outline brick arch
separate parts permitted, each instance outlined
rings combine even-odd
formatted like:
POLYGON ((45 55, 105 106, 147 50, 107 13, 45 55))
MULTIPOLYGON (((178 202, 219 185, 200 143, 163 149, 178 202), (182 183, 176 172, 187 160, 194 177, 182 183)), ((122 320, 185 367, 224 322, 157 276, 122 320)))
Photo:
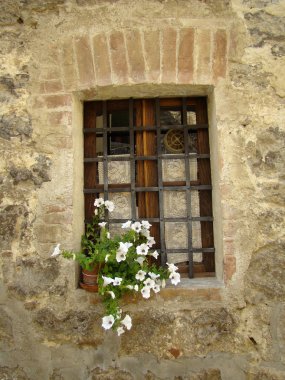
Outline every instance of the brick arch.
POLYGON ((106 33, 81 35, 68 39, 59 46, 64 88, 67 92, 82 89, 89 89, 99 86, 135 84, 141 83, 204 84, 210 85, 216 83, 220 78, 224 78, 227 73, 227 31, 223 29, 212 30, 208 29, 184 28, 179 29, 168 27, 162 30, 133 30, 113 31, 106 33))

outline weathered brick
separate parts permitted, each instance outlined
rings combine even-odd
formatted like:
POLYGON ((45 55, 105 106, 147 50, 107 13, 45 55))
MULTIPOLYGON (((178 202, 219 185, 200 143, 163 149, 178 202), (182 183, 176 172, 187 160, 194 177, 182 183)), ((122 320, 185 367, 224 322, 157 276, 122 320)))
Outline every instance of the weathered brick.
POLYGON ((86 36, 77 37, 74 42, 75 42, 75 48, 77 63, 79 78, 80 85, 83 87, 90 87, 94 86, 95 78, 93 59, 88 35, 84 35, 86 36))
POLYGON ((208 30, 202 30, 202 29, 197 31, 196 38, 196 44, 198 49, 197 60, 197 82, 200 83, 209 82, 211 79, 211 32, 208 30))
POLYGON ((111 60, 113 79, 114 83, 128 83, 128 71, 125 45, 124 36, 122 32, 115 32, 110 35, 110 40, 111 60))
POLYGON ((111 67, 108 48, 106 35, 102 33, 93 37, 93 42, 92 40, 93 46, 94 58, 95 68, 96 74, 97 84, 101 86, 110 84, 112 83, 111 76, 111 67))
POLYGON ((126 39, 128 55, 130 68, 130 75, 131 79, 135 82, 141 82, 145 80, 145 66, 143 54, 142 47, 140 32, 137 30, 129 32, 126 33, 126 39))
POLYGON ((42 67, 41 70, 40 79, 44 81, 60 80, 61 76, 60 66, 59 65, 56 67, 52 66, 46 67, 42 67))
POLYGON ((67 111, 58 111, 56 112, 52 112, 48 114, 48 122, 53 126, 58 126, 56 127, 63 126, 70 126, 72 121, 72 113, 67 111))
POLYGON ((63 90, 63 86, 61 80, 54 80, 52 81, 47 81, 43 83, 44 87, 44 92, 48 94, 53 94, 61 92, 63 90))
POLYGON ((178 83, 189 83, 193 82, 194 62, 193 58, 194 42, 194 31, 191 27, 190 29, 182 29, 180 32, 180 38, 178 56, 178 83))
POLYGON ((149 81, 158 81, 160 77, 160 31, 145 31, 143 35, 144 37, 144 47, 145 57, 147 68, 147 77, 149 81))
POLYGON ((161 80, 163 83, 176 82, 176 45, 177 31, 172 28, 168 28, 163 31, 162 54, 162 76, 161 80))
POLYGON ((230 255, 226 255, 224 258, 224 279, 225 283, 226 283, 231 280, 231 279, 233 275, 236 271, 236 259, 234 256, 230 255))
POLYGON ((48 95, 43 97, 42 98, 44 103, 47 107, 53 109, 51 108, 67 107, 71 106, 72 101, 71 96, 67 95, 48 95))
POLYGON ((227 64, 227 40, 226 31, 221 29, 217 30, 214 36, 213 62, 213 78, 215 82, 218 78, 222 78, 226 76, 227 64))
POLYGON ((67 91, 71 90, 75 88, 77 84, 76 65, 75 60, 72 40, 68 40, 70 41, 67 41, 62 44, 61 53, 61 62, 63 74, 63 79, 64 87, 67 91))

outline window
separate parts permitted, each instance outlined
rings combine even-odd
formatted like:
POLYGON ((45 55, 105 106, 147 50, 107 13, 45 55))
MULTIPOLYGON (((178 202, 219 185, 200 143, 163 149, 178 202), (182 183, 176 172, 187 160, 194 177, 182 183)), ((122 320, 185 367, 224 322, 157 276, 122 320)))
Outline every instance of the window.
POLYGON ((110 232, 118 233, 122 222, 129 220, 146 219, 152 224, 151 232, 157 242, 155 247, 160 253, 161 263, 172 262, 178 266, 182 277, 199 277, 214 276, 215 269, 213 227, 210 160, 206 98, 201 97, 195 98, 134 99, 85 102, 84 107, 84 181, 85 215, 86 221, 90 220, 94 211, 94 199, 100 195, 115 202, 116 210, 108 217, 110 232))

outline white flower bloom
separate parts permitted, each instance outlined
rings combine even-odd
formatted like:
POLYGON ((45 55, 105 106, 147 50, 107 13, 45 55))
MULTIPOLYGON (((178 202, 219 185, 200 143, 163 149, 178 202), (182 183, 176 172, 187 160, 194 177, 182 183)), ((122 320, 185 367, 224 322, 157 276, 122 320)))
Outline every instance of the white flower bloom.
POLYGON ((113 282, 114 287, 115 286, 119 286, 121 284, 122 280, 122 278, 116 277, 115 278, 113 282))
POLYGON ((132 223, 130 220, 122 224, 122 227, 123 229, 130 228, 132 223))
POLYGON ((177 285, 180 281, 180 274, 176 272, 171 272, 169 278, 171 279, 171 283, 175 285, 177 285))
POLYGON ((153 253, 150 253, 150 255, 154 257, 156 260, 158 258, 159 254, 156 249, 153 253))
POLYGON ((178 268, 177 266, 176 266, 172 263, 168 264, 170 263, 165 263, 169 266, 168 267, 169 272, 174 272, 179 269, 178 268))
POLYGON ((108 262, 108 258, 110 257, 110 254, 107 254, 105 257, 105 262, 108 262))
POLYGON ((134 290, 137 291, 139 290, 139 288, 137 284, 134 286, 134 290))
POLYGON ((155 285, 155 281, 153 279, 149 278, 148 278, 144 281, 144 285, 150 288, 153 288, 155 285))
POLYGON ((104 280, 103 287, 105 287, 114 282, 114 279, 113 279, 109 277, 102 276, 103 280, 104 280))
POLYGON ((120 325, 117 329, 117 332, 118 336, 119 336, 125 332, 124 328, 121 326, 120 325))
POLYGON ((115 299, 115 295, 113 291, 108 291, 106 292, 110 294, 112 299, 115 299))
POLYGON ((135 289, 134 288, 134 286, 132 285, 127 285, 126 287, 131 290, 135 289))
POLYGON ((115 207, 113 202, 108 200, 106 202, 105 200, 105 205, 108 211, 111 212, 113 211, 115 207))
POLYGON ((141 227, 142 227, 140 222, 134 222, 131 226, 131 227, 135 232, 139 233, 141 231, 141 227))
POLYGON ((107 238, 110 239, 110 232, 107 232, 107 238))
POLYGON ((143 297, 144 298, 148 299, 150 296, 150 288, 147 286, 146 286, 141 289, 141 293, 143 297))
POLYGON ((122 321, 121 319, 121 323, 128 329, 126 330, 130 330, 132 326, 132 320, 131 318, 127 313, 125 317, 122 321))
POLYGON ((152 272, 149 272, 148 275, 151 279, 155 280, 160 277, 160 274, 156 274, 152 272))
POLYGON ((102 198, 98 198, 96 199, 95 200, 94 205, 95 207, 99 207, 103 205, 104 205, 104 199, 102 198))
POLYGON ((144 219, 141 223, 143 228, 148 230, 152 225, 147 221, 144 221, 144 219))
POLYGON ((96 209, 95 208, 94 213, 97 217, 98 213, 98 210, 96 209))
POLYGON ((135 276, 136 279, 142 281, 145 279, 146 272, 142 270, 139 270, 135 276))
POLYGON ((61 254, 60 248, 60 244, 57 244, 55 248, 54 249, 53 254, 52 252, 51 257, 55 257, 61 254))
POLYGON ((148 252, 149 248, 147 244, 144 243, 136 247, 136 251, 138 255, 142 255, 146 256, 148 252))
POLYGON ((120 250, 119 249, 116 253, 116 258, 117 262, 125 261, 126 259, 126 252, 124 252, 120 250))
POLYGON ((147 238, 151 237, 150 236, 150 231, 145 229, 142 229, 140 233, 141 233, 141 235, 145 236, 147 238))
POLYGON ((136 259, 134 260, 139 263, 141 266, 145 260, 145 257, 141 256, 140 256, 136 259))
POLYGON ((107 223, 108 222, 102 222, 100 223, 97 224, 102 228, 106 228, 105 227, 107 223))
POLYGON ((157 293, 160 291, 160 286, 157 284, 155 284, 152 289, 153 289, 154 292, 157 293))
POLYGON ((108 329, 110 329, 113 325, 115 321, 114 317, 113 315, 109 315, 102 318, 102 327, 107 330, 108 329))
POLYGON ((149 237, 147 240, 147 244, 150 248, 151 247, 156 243, 153 237, 149 237))

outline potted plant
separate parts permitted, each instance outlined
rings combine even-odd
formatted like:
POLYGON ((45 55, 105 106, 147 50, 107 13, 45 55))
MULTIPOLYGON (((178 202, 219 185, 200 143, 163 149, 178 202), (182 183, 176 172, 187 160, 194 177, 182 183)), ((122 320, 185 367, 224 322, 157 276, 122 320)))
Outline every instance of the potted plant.
POLYGON ((149 222, 144 220, 140 221, 128 221, 122 224, 122 229, 123 233, 119 236, 111 237, 104 218, 105 214, 114 210, 114 204, 110 201, 104 201, 101 197, 94 201, 95 211, 91 223, 87 225, 86 232, 82 237, 80 252, 74 252, 65 250, 61 251, 58 243, 51 257, 55 257, 61 254, 64 258, 69 259, 77 260, 84 271, 98 271, 93 275, 97 276, 98 286, 98 293, 102 296, 105 307, 106 314, 102 319, 102 327, 105 329, 113 328, 120 335, 132 326, 132 321, 129 315, 122 316, 122 311, 120 307, 120 300, 124 294, 132 292, 141 293, 142 297, 146 299, 150 298, 151 293, 158 293, 165 284, 166 279, 170 279, 172 284, 177 285, 180 281, 180 275, 177 271, 178 268, 173 263, 167 263, 167 267, 162 267, 152 262, 152 258, 157 259, 159 255, 157 251, 151 249, 155 242, 149 231, 151 226, 149 222))

